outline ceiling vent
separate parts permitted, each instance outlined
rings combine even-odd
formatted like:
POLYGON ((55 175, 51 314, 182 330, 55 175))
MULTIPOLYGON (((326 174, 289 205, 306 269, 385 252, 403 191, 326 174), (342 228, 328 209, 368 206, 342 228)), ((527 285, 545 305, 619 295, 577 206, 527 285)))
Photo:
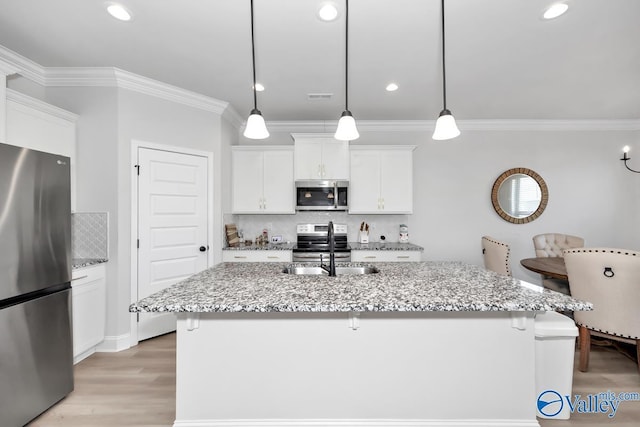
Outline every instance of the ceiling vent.
POLYGON ((331 93, 308 93, 308 100, 328 100, 332 98, 333 94, 331 93))

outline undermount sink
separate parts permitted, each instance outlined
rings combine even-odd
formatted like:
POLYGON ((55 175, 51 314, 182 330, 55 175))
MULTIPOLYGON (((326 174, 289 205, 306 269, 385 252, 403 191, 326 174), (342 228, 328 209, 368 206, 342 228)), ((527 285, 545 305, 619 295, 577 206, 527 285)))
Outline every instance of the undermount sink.
MULTIPOLYGON (((328 272, 318 266, 288 266, 283 269, 283 273, 298 275, 328 275, 328 272)), ((372 274, 380 272, 376 267, 370 266, 336 266, 336 275, 351 275, 372 274)))

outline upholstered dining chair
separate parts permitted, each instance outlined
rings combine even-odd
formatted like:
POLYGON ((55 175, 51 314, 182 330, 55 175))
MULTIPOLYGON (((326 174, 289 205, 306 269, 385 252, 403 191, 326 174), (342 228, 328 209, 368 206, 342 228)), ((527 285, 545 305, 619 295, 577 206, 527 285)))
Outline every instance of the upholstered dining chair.
POLYGON ((584 372, 588 370, 591 334, 636 345, 636 352, 639 357, 638 367, 640 371, 640 252, 622 249, 604 248, 577 248, 563 251, 573 297, 593 303, 594 311, 574 311, 574 318, 579 330, 580 349, 579 370, 584 372))
POLYGON ((481 240, 482 244, 482 250, 485 268, 504 275, 512 276, 510 265, 510 249, 509 245, 505 243, 488 236, 483 236, 481 240))
MULTIPOLYGON (((536 257, 562 257, 564 249, 579 248, 584 246, 584 239, 581 237, 558 233, 547 233, 534 236, 533 241, 536 257)), ((569 281, 550 277, 542 275, 542 283, 543 287, 565 294, 571 295, 569 281)))

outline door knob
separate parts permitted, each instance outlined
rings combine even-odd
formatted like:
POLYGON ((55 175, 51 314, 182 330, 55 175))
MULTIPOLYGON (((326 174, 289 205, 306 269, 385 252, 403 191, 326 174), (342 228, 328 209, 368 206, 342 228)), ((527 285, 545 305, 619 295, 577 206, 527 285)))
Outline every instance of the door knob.
POLYGON ((204 252, 207 250, 207 247, 203 246, 200 246, 199 251, 204 252))

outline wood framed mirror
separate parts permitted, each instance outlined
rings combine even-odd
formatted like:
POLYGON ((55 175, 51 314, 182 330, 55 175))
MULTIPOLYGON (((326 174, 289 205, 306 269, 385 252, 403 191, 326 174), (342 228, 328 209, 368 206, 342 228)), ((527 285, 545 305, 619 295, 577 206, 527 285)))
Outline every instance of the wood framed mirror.
POLYGON ((519 167, 510 169, 504 172, 498 177, 494 183, 491 194, 491 198, 494 209, 498 215, 506 221, 516 224, 521 224, 531 222, 540 216, 546 208, 549 195, 547 185, 541 176, 531 169, 519 167))

